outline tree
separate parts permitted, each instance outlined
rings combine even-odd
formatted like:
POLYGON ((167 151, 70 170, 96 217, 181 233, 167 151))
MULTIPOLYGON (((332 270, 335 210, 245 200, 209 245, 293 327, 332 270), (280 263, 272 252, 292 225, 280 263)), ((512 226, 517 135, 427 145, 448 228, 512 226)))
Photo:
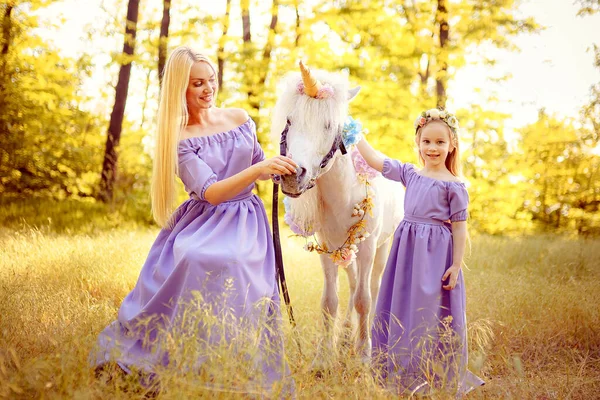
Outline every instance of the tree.
POLYGON ((225 45, 227 41, 227 37, 229 29, 230 21, 231 0, 226 0, 226 10, 223 19, 223 24, 222 35, 219 41, 219 47, 217 51, 218 71, 218 85, 220 91, 223 86, 223 80, 225 61, 225 45))
POLYGON ((13 1, 1 3, 2 29, 0 48, 0 102, 2 111, 0 115, 0 192, 3 197, 19 196, 23 197, 46 196, 61 198, 68 196, 91 196, 96 175, 89 172, 97 168, 100 161, 93 149, 100 144, 97 117, 83 110, 82 104, 87 100, 79 91, 82 82, 89 74, 90 64, 86 57, 75 59, 63 57, 49 44, 35 34, 34 28, 51 26, 41 25, 36 11, 46 6, 47 1, 13 1))
POLYGON ((448 13, 445 0, 438 0, 436 14, 436 22, 439 27, 439 42, 438 71, 436 77, 436 83, 437 107, 446 107, 446 88, 448 64, 447 55, 447 46, 449 38, 449 33, 450 27, 448 21, 448 13))
MULTIPOLYGON (((14 5, 10 3, 6 3, 1 5, 0 11, 2 11, 2 29, 0 59, 0 109, 5 111, 5 99, 7 99, 7 88, 9 80, 5 78, 9 76, 7 73, 9 50, 11 45, 13 26, 12 16, 14 5)), ((0 122, 0 137, 4 136, 8 134, 8 125, 4 118, 0 122)))
POLYGON ((586 144, 587 138, 585 132, 575 129, 571 121, 558 119, 547 114, 541 109, 538 121, 521 129, 521 144, 515 156, 520 159, 520 170, 526 184, 521 195, 525 199, 520 210, 529 214, 540 230, 575 230, 580 233, 600 232, 600 182, 598 178, 600 171, 600 156, 592 154, 590 147, 586 144))
POLYGON ((158 51, 158 67, 159 85, 162 81, 162 76, 167 56, 167 45, 169 32, 170 18, 170 14, 171 0, 163 0, 163 10, 161 23, 160 28, 158 51))
POLYGON ((125 36, 120 70, 115 93, 115 102, 111 116, 108 130, 101 176, 99 199, 105 202, 112 200, 114 183, 117 171, 118 149, 121 133, 131 71, 131 58, 134 52, 137 29, 137 25, 139 5, 139 0, 129 0, 128 3, 125 36))

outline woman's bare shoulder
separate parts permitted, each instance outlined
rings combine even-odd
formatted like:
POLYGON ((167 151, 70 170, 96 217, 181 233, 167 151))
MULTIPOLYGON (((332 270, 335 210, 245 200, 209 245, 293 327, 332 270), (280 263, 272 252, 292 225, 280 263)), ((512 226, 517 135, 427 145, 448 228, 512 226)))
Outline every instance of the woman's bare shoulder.
POLYGON ((221 109, 223 113, 223 117, 235 125, 240 125, 244 123, 249 119, 249 115, 244 109, 238 108, 224 108, 226 109, 221 109))

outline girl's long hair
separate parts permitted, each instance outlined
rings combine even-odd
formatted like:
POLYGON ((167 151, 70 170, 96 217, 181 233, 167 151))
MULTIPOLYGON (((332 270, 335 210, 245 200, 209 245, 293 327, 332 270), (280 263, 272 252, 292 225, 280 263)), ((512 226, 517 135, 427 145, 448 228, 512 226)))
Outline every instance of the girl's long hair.
POLYGON ((454 151, 448 154, 445 161, 445 165, 452 174, 457 177, 462 177, 462 170, 460 160, 460 144, 458 139, 458 135, 452 131, 448 125, 444 121, 438 120, 433 120, 422 126, 417 129, 416 134, 415 141, 417 145, 417 149, 420 161, 425 166, 425 161, 422 156, 419 147, 422 129, 430 123, 433 122, 437 122, 443 124, 448 130, 450 136, 450 140, 454 147, 454 151))
POLYGON ((177 160, 178 144, 182 130, 187 126, 189 117, 186 98, 186 91, 189 83, 190 71, 195 62, 207 62, 216 73, 215 67, 208 58, 183 45, 172 51, 166 62, 162 78, 157 123, 157 134, 151 186, 152 214, 156 222, 162 227, 170 227, 170 218, 174 208, 176 193, 176 185, 175 178, 178 173, 178 164, 177 160))

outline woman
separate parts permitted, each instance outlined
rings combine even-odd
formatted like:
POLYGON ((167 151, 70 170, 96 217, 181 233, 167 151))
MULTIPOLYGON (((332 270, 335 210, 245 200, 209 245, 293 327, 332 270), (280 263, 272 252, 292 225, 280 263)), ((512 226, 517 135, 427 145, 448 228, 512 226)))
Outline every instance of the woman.
POLYGON ((269 391, 289 373, 283 357, 283 343, 279 320, 279 300, 272 241, 264 206, 252 190, 257 179, 268 179, 273 174, 292 174, 297 166, 291 159, 279 156, 267 160, 257 140, 255 124, 244 110, 215 107, 217 88, 215 67, 206 57, 186 47, 179 47, 171 53, 165 67, 159 107, 157 142, 152 181, 152 212, 162 229, 151 249, 134 288, 123 301, 117 319, 100 334, 94 365, 101 366, 114 361, 128 374, 133 369, 153 374, 160 368, 176 365, 183 370, 204 373, 214 386, 238 386, 236 390, 269 391), (239 384, 239 377, 227 379, 227 371, 210 371, 211 355, 226 351, 247 367, 246 380, 239 384), (173 211, 176 173, 191 197, 173 211))

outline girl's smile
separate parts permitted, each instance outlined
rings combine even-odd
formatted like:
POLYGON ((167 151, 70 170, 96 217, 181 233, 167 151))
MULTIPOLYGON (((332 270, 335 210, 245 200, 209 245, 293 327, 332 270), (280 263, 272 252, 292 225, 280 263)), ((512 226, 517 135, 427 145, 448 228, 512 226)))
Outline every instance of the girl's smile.
POLYGON ((450 131, 446 124, 442 122, 433 121, 422 128, 417 143, 421 156, 425 162, 425 167, 430 167, 437 168, 444 165, 448 156, 454 149, 453 145, 451 143, 450 131))

